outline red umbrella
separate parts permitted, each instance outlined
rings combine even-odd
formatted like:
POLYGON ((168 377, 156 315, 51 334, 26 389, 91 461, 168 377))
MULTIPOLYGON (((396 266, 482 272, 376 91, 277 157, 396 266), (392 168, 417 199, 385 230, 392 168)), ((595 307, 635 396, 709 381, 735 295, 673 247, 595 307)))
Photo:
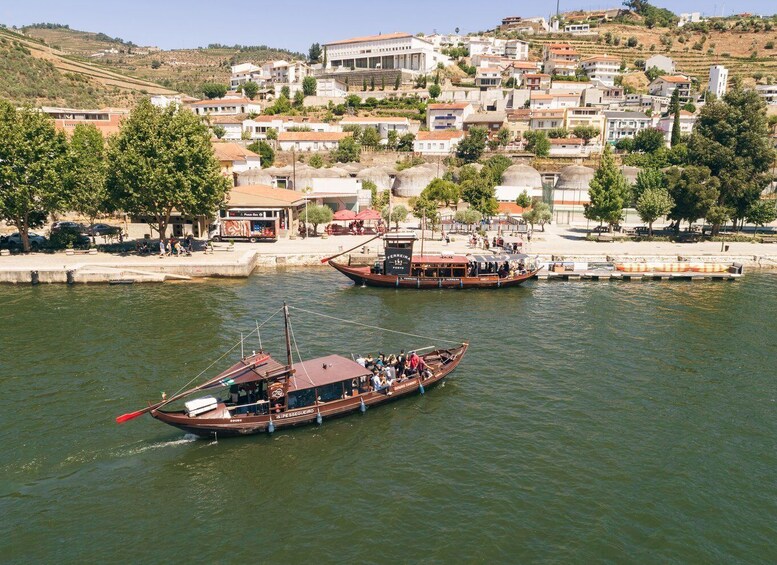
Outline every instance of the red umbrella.
POLYGON ((381 215, 378 211, 371 209, 366 209, 359 212, 355 217, 356 220, 373 221, 381 219, 381 215))
POLYGON ((338 221, 347 221, 357 219, 356 213, 351 210, 345 209, 341 209, 343 210, 339 210, 333 214, 333 220, 338 221))

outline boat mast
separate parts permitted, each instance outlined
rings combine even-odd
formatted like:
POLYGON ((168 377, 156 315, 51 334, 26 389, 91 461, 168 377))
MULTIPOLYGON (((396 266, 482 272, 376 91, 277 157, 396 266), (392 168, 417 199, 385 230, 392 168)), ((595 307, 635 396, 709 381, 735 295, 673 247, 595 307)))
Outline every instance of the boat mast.
POLYGON ((293 362, 292 356, 290 334, 289 314, 288 305, 284 302, 283 310, 284 312, 285 338, 286 343, 287 363, 288 368, 291 369, 293 362))
POLYGON ((424 254, 424 240, 425 232, 426 216, 425 211, 424 209, 422 213, 421 232, 421 251, 420 255, 423 256, 424 254))

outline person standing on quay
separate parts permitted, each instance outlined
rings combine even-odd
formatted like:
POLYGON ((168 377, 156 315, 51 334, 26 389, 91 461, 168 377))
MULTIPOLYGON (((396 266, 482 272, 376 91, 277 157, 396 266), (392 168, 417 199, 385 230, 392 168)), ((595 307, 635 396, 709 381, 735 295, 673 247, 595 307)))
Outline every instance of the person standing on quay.
POLYGON ((164 238, 160 238, 159 243, 160 257, 164 257, 166 253, 165 245, 165 241, 164 238))

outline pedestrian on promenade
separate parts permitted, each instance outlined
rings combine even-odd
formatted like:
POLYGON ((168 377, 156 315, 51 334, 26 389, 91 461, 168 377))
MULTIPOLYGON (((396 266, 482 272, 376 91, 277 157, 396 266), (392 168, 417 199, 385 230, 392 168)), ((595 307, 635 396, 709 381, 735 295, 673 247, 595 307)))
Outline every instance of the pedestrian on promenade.
POLYGON ((160 238, 159 243, 160 257, 164 257, 166 253, 165 242, 164 238, 160 238))

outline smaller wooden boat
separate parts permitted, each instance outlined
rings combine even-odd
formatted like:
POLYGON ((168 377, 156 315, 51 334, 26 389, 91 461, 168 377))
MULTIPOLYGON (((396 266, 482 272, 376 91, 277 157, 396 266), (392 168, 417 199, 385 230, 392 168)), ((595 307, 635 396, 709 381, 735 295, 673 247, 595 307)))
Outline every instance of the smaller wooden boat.
POLYGON ((414 233, 390 233, 382 236, 384 241, 384 259, 371 266, 352 266, 334 261, 339 255, 325 259, 328 264, 358 284, 379 287, 424 289, 451 289, 484 288, 496 289, 514 287, 535 276, 541 267, 530 265, 528 256, 523 254, 450 255, 413 255, 414 233))
MULTIPOLYGON (((374 370, 351 359, 338 355, 329 355, 295 363, 292 356, 289 310, 285 304, 283 308, 286 334, 286 363, 281 363, 263 351, 245 356, 226 370, 203 383, 143 409, 116 417, 118 424, 147 413, 165 423, 201 437, 245 435, 314 423, 320 424, 327 419, 364 411, 369 407, 421 393, 439 383, 457 367, 467 350, 468 343, 460 343, 444 348, 434 348, 418 356, 417 369, 408 361, 405 372, 394 368, 394 378, 376 380, 374 370), (183 408, 169 408, 177 401, 183 401, 183 408)), ((392 374, 387 368, 383 373, 392 374)))

